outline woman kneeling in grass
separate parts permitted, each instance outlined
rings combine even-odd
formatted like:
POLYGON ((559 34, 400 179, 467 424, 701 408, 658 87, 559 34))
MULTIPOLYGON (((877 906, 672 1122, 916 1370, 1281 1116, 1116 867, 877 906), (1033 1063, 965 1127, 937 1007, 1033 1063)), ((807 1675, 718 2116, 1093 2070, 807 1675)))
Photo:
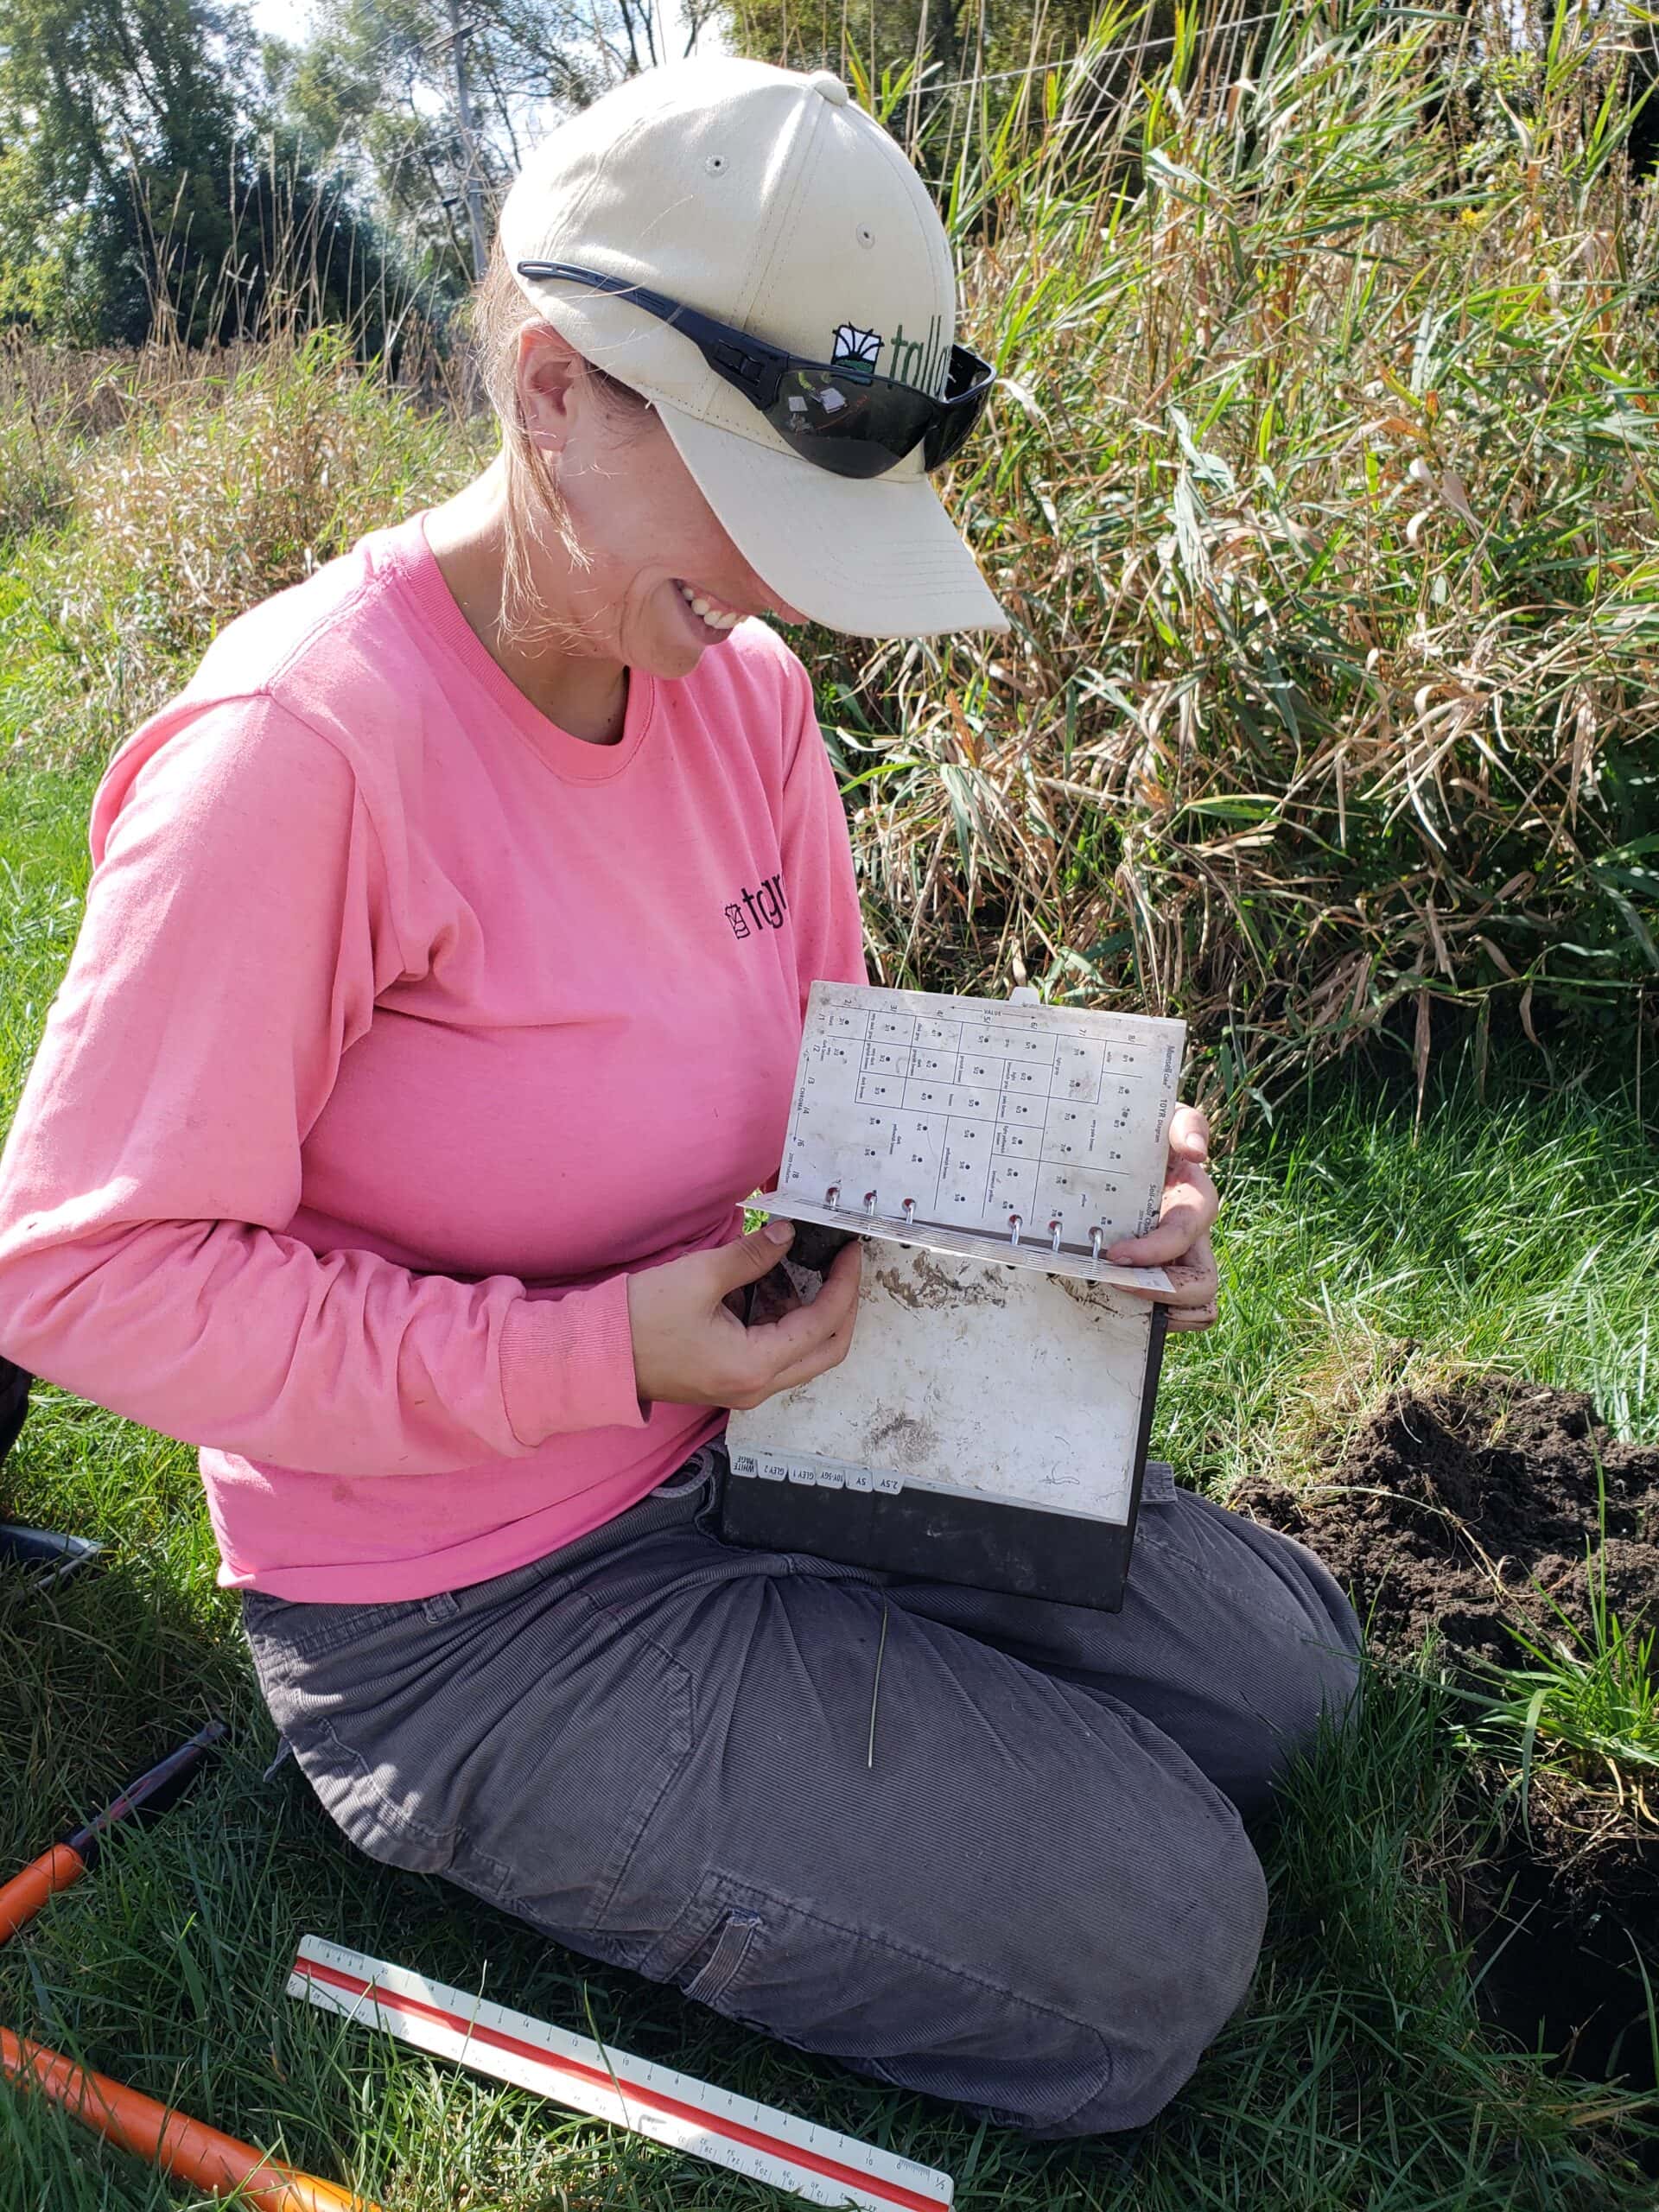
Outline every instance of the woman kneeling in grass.
MULTIPOLYGON (((802 665, 761 615, 882 636, 1007 624, 928 480, 975 426, 990 372, 952 339, 956 294, 945 233, 915 171, 836 79, 726 59, 640 77, 551 134, 514 185, 475 310, 501 451, 457 497, 388 526, 227 626, 184 689, 121 748, 97 793, 86 921, 11 1135, 0 1180, 0 1350, 61 1385, 200 1446, 213 1525, 273 1717, 330 1815, 372 1857, 444 1875, 578 1951, 632 1967, 778 2037, 1042 2137, 1126 2128, 1159 2111, 1245 1992, 1264 1923, 1264 1879, 1245 1832, 1287 1757, 1353 1688, 1357 1626, 1330 1575, 1294 1543, 1168 1484, 1145 1500, 1127 1602, 1116 1616, 728 1546, 714 1533, 725 1418, 840 1361, 853 1327, 859 1248, 843 1249, 814 1303, 746 1330, 732 1298, 774 1264, 786 1226, 741 1235, 738 1199, 777 1169, 810 982, 865 980, 849 834, 802 665), (880 1758, 867 1759, 869 1684, 884 1621, 880 1758)), ((1172 1268, 1174 1328, 1207 1327, 1217 1293, 1202 1117, 1177 1113, 1162 1224, 1111 1258, 1172 1268)))

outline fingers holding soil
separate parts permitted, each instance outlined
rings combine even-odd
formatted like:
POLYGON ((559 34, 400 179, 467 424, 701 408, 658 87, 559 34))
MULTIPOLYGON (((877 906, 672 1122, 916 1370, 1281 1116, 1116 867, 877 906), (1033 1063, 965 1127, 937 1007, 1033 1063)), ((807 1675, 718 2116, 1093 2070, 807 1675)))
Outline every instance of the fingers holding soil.
POLYGON ((794 1387, 836 1363, 845 1356, 855 1319, 862 1245, 855 1236, 804 1224, 787 1255, 753 1286, 747 1310, 747 1325, 758 1338, 764 1333, 770 1352, 778 1363, 768 1380, 769 1392, 794 1387))

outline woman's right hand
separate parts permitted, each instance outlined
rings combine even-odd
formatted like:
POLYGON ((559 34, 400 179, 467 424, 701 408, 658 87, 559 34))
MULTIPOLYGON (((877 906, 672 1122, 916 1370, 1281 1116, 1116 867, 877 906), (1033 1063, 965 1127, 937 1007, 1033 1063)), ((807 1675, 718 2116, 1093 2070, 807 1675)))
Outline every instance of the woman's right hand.
POLYGON ((786 1252, 794 1233, 790 1223, 775 1219, 726 1246, 693 1253, 629 1276, 628 1300, 637 1388, 641 1400, 750 1409, 774 1394, 797 1387, 841 1362, 851 1342, 857 1300, 861 1245, 854 1238, 836 1255, 816 1298, 775 1320, 747 1328, 725 1300, 768 1272, 786 1252))

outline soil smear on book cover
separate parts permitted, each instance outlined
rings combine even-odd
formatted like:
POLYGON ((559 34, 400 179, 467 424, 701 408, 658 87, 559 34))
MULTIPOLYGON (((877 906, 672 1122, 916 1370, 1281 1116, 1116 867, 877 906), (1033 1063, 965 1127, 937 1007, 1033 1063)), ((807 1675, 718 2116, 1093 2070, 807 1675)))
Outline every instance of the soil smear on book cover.
MULTIPOLYGON (((1511 1623, 1545 1643, 1570 1639, 1560 1612, 1588 1633, 1592 1592, 1605 1576, 1605 1606, 1634 1637, 1645 1624, 1659 1631, 1659 1451, 1618 1442, 1586 1396, 1499 1376, 1462 1380, 1424 1395, 1395 1394, 1306 1492, 1253 1479, 1237 1486, 1226 1503, 1309 1544, 1348 1587, 1379 1656, 1412 1662, 1431 1629, 1440 1634, 1448 1669, 1466 1686, 1478 1686, 1483 1661, 1526 1668, 1536 1663, 1510 1635, 1511 1623)), ((1513 1792, 1491 1859, 1464 1878, 1454 1904, 1473 1945, 1488 2011, 1528 2044, 1556 2052, 1574 2074, 1653 2084, 1655 2062, 1637 1955, 1659 1988, 1659 1773, 1640 1802, 1620 1803, 1613 1788, 1534 1764, 1522 1820, 1513 1792)))

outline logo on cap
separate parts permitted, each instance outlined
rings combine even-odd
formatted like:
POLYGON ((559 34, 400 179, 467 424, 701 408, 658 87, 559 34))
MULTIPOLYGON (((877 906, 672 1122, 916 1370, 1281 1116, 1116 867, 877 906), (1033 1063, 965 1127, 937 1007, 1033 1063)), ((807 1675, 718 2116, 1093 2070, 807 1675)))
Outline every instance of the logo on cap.
POLYGON ((930 319, 924 339, 906 338, 902 322, 893 334, 889 373, 893 380, 936 396, 943 391, 949 369, 950 354, 943 341, 940 317, 935 313, 930 319))
POLYGON ((871 379, 884 341, 880 334, 844 322, 835 328, 830 365, 865 383, 871 379))
MULTIPOLYGON (((931 316, 924 339, 907 338, 900 322, 891 341, 891 379, 934 395, 943 389, 949 366, 949 352, 944 344, 939 315, 931 316)), ((880 334, 845 321, 835 327, 830 365, 850 380, 870 382, 886 340, 880 334)))

